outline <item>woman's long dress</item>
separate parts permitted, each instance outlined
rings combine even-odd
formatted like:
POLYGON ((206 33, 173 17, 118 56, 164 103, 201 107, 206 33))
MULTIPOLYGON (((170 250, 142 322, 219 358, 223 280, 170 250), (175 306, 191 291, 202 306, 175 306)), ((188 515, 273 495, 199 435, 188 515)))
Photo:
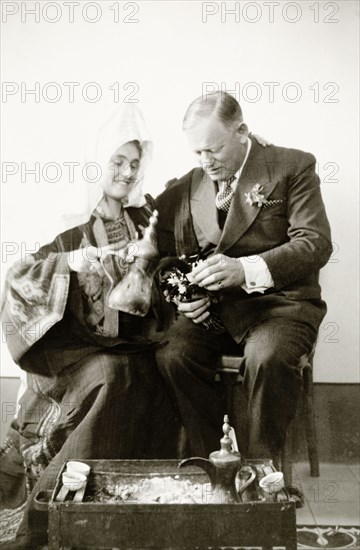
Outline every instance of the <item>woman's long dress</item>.
MULTIPOLYGON (((147 196, 147 205, 142 208, 129 208, 124 218, 115 221, 107 219, 100 206, 96 209, 88 223, 61 234, 53 242, 13 267, 8 276, 4 295, 3 318, 7 328, 7 343, 14 359, 28 373, 28 388, 21 400, 21 407, 17 418, 13 423, 1 451, 2 505, 6 507, 16 506, 24 496, 24 481, 31 495, 27 511, 31 511, 31 500, 36 492, 53 486, 56 476, 64 462, 69 458, 88 459, 106 458, 111 459, 169 458, 177 456, 170 443, 176 439, 168 437, 175 423, 172 409, 154 360, 154 350, 160 344, 144 337, 147 320, 116 311, 107 307, 106 298, 110 288, 110 281, 95 274, 87 275, 71 272, 68 267, 67 252, 89 245, 102 246, 115 242, 132 240, 140 226, 146 226, 153 209, 152 200, 147 196)), ((116 281, 126 273, 126 266, 112 256, 107 259, 106 268, 116 281)), ((162 316, 160 295, 154 288, 152 314, 159 321, 162 316)), ((20 528, 19 535, 29 532, 28 512, 20 528)), ((44 531, 44 526, 32 525, 31 532, 44 531)))

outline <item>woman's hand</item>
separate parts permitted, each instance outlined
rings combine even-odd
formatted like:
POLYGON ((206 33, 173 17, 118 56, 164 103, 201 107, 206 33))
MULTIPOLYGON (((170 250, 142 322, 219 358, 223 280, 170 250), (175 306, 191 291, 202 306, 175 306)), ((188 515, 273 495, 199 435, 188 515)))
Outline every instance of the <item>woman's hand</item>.
POLYGON ((268 141, 268 140, 257 134, 253 133, 251 133, 251 137, 252 137, 263 147, 267 147, 271 145, 272 145, 272 143, 268 141))
POLYGON ((135 241, 129 241, 123 240, 111 245, 105 246, 100 249, 100 255, 104 258, 108 255, 112 255, 116 256, 121 260, 126 263, 133 263, 135 260, 135 256, 138 251, 137 236, 135 241))
POLYGON ((102 278, 105 274, 103 268, 99 260, 102 254, 101 249, 93 246, 89 246, 76 250, 68 252, 68 264, 71 270, 77 272, 92 274, 96 273, 102 278))

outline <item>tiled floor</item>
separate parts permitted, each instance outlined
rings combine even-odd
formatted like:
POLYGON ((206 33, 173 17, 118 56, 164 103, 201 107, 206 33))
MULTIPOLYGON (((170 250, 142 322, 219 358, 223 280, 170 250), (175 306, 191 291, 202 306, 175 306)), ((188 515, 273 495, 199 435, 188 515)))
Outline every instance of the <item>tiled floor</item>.
POLYGON ((293 466, 294 482, 300 485, 305 497, 305 506, 297 511, 297 525, 303 525, 360 526, 360 469, 358 465, 335 464, 324 463, 320 464, 320 477, 316 478, 310 477, 309 467, 308 463, 298 463, 293 466))

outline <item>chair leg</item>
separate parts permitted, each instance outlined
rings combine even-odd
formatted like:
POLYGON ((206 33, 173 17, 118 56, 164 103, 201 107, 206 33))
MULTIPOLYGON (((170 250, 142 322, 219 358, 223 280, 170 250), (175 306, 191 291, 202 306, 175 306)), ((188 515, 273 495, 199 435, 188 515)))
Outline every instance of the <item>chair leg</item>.
POLYGON ((236 382, 236 373, 223 371, 220 375, 225 389, 225 394, 226 414, 228 414, 231 426, 234 422, 233 413, 233 403, 234 389, 236 382))
POLYGON ((313 398, 313 389, 312 368, 310 367, 304 370, 304 421, 308 452, 310 467, 310 475, 313 477, 319 477, 320 474, 319 469, 319 462, 315 420, 315 414, 313 398))
POLYGON ((288 430, 283 448, 281 452, 281 469, 284 475, 285 486, 290 486, 293 480, 292 475, 292 446, 291 429, 291 425, 288 430))

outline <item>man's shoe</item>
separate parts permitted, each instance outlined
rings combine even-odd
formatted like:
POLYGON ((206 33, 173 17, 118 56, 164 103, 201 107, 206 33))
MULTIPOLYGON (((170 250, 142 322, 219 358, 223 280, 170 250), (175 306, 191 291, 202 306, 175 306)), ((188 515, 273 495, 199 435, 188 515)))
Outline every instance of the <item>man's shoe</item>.
POLYGON ((297 509, 303 507, 304 505, 304 497, 302 492, 299 488, 299 487, 292 485, 286 487, 286 489, 289 495, 290 499, 290 500, 294 501, 297 509))

